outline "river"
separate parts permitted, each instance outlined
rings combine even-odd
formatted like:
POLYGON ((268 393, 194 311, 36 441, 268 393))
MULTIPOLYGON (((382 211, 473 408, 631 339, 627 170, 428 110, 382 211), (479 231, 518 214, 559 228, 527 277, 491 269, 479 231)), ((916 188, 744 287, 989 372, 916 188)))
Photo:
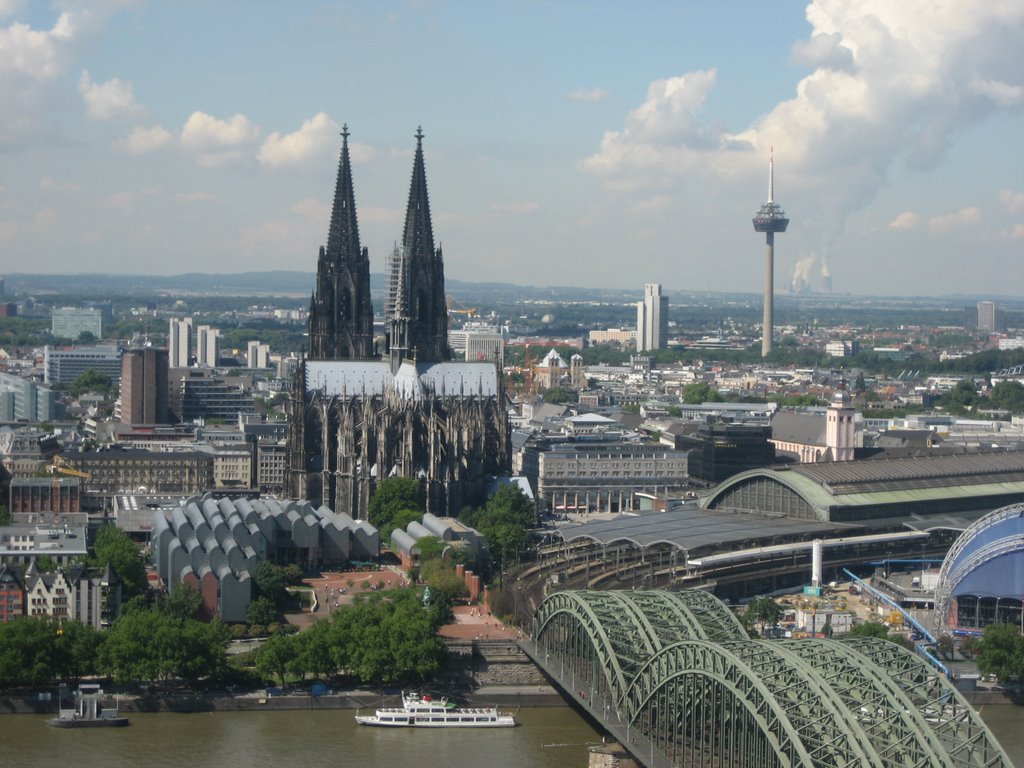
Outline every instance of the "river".
MULTIPOLYGON (((44 716, 16 715, 0 717, 0 750, 4 764, 21 768, 139 768, 178 768, 182 766, 219 766, 223 768, 338 768, 343 765, 376 768, 456 768, 483 766, 490 768, 586 768, 587 744, 601 741, 598 732, 580 715, 568 707, 522 709, 518 714, 521 727, 501 729, 387 729, 356 727, 351 710, 316 711, 228 712, 190 714, 131 714, 132 725, 126 729, 63 730, 47 728, 44 716)), ((1006 705, 982 707, 982 714, 1018 767, 1024 768, 1024 708, 1006 705)))

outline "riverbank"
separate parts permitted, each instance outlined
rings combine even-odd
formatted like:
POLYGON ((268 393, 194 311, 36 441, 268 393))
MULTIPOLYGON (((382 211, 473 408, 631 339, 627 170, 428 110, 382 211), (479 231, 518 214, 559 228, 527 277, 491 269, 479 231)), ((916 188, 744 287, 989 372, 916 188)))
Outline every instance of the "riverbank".
MULTIPOLYGON (((381 704, 382 696, 376 691, 360 689, 314 696, 306 692, 290 692, 279 695, 267 695, 265 691, 238 693, 178 693, 166 695, 125 695, 117 697, 119 711, 126 713, 168 713, 322 710, 344 710, 373 709, 381 704)), ((554 688, 546 685, 536 686, 486 686, 454 695, 453 699, 471 706, 482 706, 546 708, 569 706, 554 688)), ((0 697, 0 714, 52 714, 55 710, 55 702, 33 695, 0 697)), ((384 697, 395 702, 397 696, 384 697)))

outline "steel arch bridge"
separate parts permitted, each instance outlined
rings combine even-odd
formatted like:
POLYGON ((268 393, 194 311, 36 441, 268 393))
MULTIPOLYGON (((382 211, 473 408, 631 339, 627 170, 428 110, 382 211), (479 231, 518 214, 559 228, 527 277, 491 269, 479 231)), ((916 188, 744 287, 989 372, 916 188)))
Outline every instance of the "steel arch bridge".
POLYGON ((943 766, 1012 768, 1012 763, 975 712, 943 676, 912 653, 889 641, 875 639, 762 641, 749 639, 733 612, 713 595, 699 591, 565 591, 548 596, 535 612, 532 639, 523 646, 536 662, 647 766, 737 766, 790 768, 797 766, 936 768, 943 766))

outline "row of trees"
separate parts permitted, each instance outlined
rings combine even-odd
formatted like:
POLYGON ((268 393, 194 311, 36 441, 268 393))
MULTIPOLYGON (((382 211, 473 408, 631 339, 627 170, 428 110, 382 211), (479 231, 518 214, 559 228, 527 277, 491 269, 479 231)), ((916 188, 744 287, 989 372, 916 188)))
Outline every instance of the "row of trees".
POLYGON ((255 666, 265 680, 276 679, 283 685, 289 677, 303 679, 345 674, 355 676, 365 683, 380 684, 423 681, 437 674, 444 657, 444 647, 437 630, 450 619, 450 605, 435 595, 428 606, 424 604, 421 590, 409 588, 359 597, 351 606, 315 623, 309 630, 296 635, 278 635, 270 638, 255 655, 255 666))
POLYGON ((172 678, 199 679, 216 675, 226 670, 226 645, 230 638, 229 629, 218 621, 205 623, 192 618, 199 604, 199 595, 192 590, 178 589, 171 597, 152 603, 141 597, 127 602, 121 615, 106 633, 76 621, 61 622, 49 617, 23 617, 8 623, 0 623, 0 687, 41 686, 55 680, 74 681, 84 676, 98 674, 109 675, 119 682, 151 681, 172 678))

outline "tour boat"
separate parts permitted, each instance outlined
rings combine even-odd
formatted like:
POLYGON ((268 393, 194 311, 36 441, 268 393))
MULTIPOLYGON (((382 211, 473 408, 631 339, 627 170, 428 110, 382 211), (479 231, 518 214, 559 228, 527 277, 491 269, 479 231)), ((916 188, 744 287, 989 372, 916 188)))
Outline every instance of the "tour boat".
POLYGON ((82 728, 121 727, 128 726, 130 722, 128 717, 119 715, 116 704, 112 707, 104 707, 102 701, 104 694, 98 684, 81 684, 76 695, 76 707, 69 709, 65 709, 58 704, 58 716, 46 721, 49 726, 61 728, 82 728))
POLYGON ((508 727, 517 725, 513 715, 498 712, 497 708, 460 707, 443 697, 437 700, 426 694, 422 695, 411 692, 402 692, 402 707, 378 708, 373 715, 356 715, 355 720, 361 725, 388 727, 508 727))

